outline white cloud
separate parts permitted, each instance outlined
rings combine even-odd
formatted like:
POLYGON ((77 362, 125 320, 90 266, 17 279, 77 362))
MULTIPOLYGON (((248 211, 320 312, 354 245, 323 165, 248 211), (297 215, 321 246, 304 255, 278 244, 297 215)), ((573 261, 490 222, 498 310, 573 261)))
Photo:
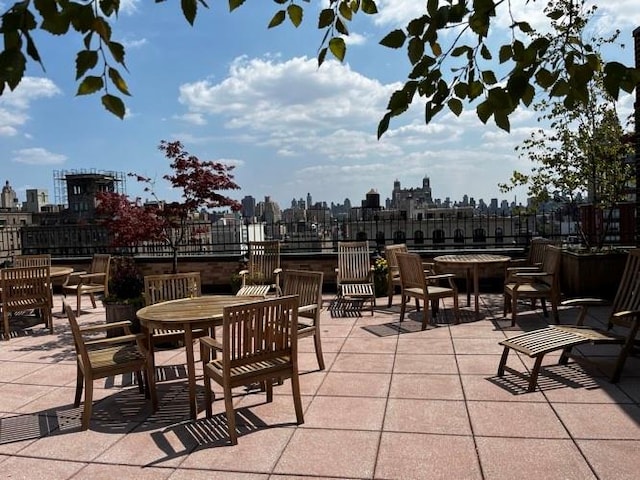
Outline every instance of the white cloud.
POLYGON ((147 39, 143 38, 135 39, 126 38, 122 40, 122 44, 123 44, 125 48, 130 49, 140 48, 148 43, 147 39))
POLYGON ((120 7, 119 11, 124 14, 131 15, 137 12, 140 0, 120 0, 120 7))
POLYGON ((350 32, 349 35, 343 37, 344 40, 347 45, 364 45, 367 41, 367 37, 364 35, 359 34, 354 32, 350 32))
POLYGON ((23 78, 21 82, 15 90, 11 91, 6 89, 0 97, 0 136, 14 136, 19 133, 19 129, 25 125, 29 119, 28 111, 32 102, 41 98, 47 98, 61 94, 60 89, 50 80, 46 78, 27 77, 23 78))
POLYGON ((52 153, 43 148, 35 147, 37 148, 32 148, 22 149, 14 152, 13 162, 29 165, 36 165, 40 166, 57 165, 63 164, 67 159, 66 155, 52 153))

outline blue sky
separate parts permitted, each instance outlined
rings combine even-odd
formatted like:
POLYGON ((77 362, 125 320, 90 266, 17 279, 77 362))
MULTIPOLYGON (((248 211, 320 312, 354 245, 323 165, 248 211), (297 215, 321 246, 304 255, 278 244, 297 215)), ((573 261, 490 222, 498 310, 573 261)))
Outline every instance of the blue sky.
MULTIPOLYGON (((328 61, 318 70, 316 53, 323 33, 316 29, 318 10, 324 2, 305 4, 305 20, 298 30, 289 24, 267 31, 266 27, 277 6, 272 1, 250 1, 230 14, 226 2, 209 2, 210 9, 200 9, 193 28, 183 19, 178 2, 155 3, 138 0, 121 0, 122 12, 114 25, 114 37, 126 44, 128 72, 122 72, 133 96, 125 99, 129 111, 123 121, 103 110, 98 96, 75 97, 75 56, 81 44, 80 36, 55 37, 42 33, 36 39, 46 70, 32 64, 19 88, 0 97, 0 154, 3 184, 7 179, 23 202, 26 188, 47 189, 54 202, 53 170, 95 169, 134 172, 157 179, 157 196, 169 199, 179 196, 161 178, 168 170, 168 162, 157 149, 160 140, 179 140, 197 157, 236 165, 235 180, 243 189, 229 193, 238 199, 250 194, 260 200, 269 195, 284 208, 310 192, 314 201, 341 202, 348 197, 356 205, 372 187, 386 199, 396 178, 406 187, 419 187, 425 174, 430 177, 434 197, 460 200, 464 194, 487 201, 494 197, 525 202, 524 189, 501 195, 496 184, 507 181, 514 169, 526 171, 531 165, 513 151, 537 124, 535 112, 520 109, 513 115, 510 135, 491 124, 483 125, 470 110, 457 117, 447 112, 425 127, 421 104, 393 122, 381 141, 376 140, 377 123, 384 113, 389 94, 406 78, 408 62, 403 51, 393 51, 377 45, 382 36, 421 12, 425 2, 413 0, 378 0, 378 16, 361 18, 349 27, 352 34, 345 63, 328 61)), ((635 0, 601 2, 592 31, 607 32, 619 27, 626 49, 611 51, 607 58, 633 64, 632 30, 640 24, 640 11, 635 0)), ((518 15, 536 25, 544 2, 539 0, 525 7, 526 0, 513 0, 518 15)), ((634 98, 627 95, 620 100, 620 114, 630 114, 634 98)), ((145 198, 133 179, 127 179, 128 193, 145 198)), ((502 27, 493 34, 497 41, 510 33, 502 27)), ((508 20, 498 18, 499 25, 505 26, 508 20)), ((10 3, 0 3, 2 12, 10 3)))

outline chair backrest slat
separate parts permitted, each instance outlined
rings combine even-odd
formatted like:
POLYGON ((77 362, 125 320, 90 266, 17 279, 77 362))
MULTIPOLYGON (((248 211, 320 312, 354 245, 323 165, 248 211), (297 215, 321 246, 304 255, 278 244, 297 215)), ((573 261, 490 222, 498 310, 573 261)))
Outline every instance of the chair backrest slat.
POLYGON ((299 312, 299 316, 314 319, 314 324, 318 324, 319 315, 322 304, 322 295, 323 273, 321 272, 294 270, 285 270, 283 274, 284 285, 283 292, 284 295, 298 295, 300 307, 314 305, 318 308, 303 312, 299 312))
POLYGON ((391 275, 399 275, 399 269, 397 260, 396 255, 398 253, 408 253, 408 249, 406 244, 402 243, 403 244, 399 244, 389 245, 385 246, 385 258, 387 262, 388 270, 391 275))
POLYGON ((51 254, 35 254, 33 255, 16 255, 14 259, 13 266, 16 267, 49 266, 51 265, 51 254))
POLYGON ((366 241, 360 242, 338 242, 338 274, 340 283, 365 283, 370 281, 371 275, 371 268, 369 248, 366 241))
POLYGON ((248 266, 249 274, 250 278, 253 283, 259 283, 270 284, 275 282, 275 270, 280 268, 280 241, 257 241, 255 242, 249 242, 248 247, 249 251, 248 266))
MULTIPOLYGON (((640 248, 631 250, 628 255, 624 271, 619 286, 613 302, 612 310, 612 314, 624 311, 629 311, 640 310, 640 248)), ((610 318, 610 323, 631 327, 631 321, 627 319, 619 319, 612 315, 610 318)))
POLYGON ((400 281, 403 289, 409 289, 414 288, 423 289, 425 292, 428 291, 428 287, 420 255, 415 253, 396 253, 400 275, 400 281))
POLYGON ((232 368, 238 368, 258 362, 285 356, 292 358, 297 354, 297 325, 299 300, 297 295, 288 295, 266 300, 256 301, 225 307, 223 311, 223 330, 222 335, 224 368, 227 372, 232 368))
POLYGON ((536 237, 531 240, 529 248, 527 259, 527 264, 532 266, 542 264, 544 257, 544 253, 547 245, 553 245, 553 241, 549 239, 542 237, 536 237))
POLYGON ((0 269, 0 285, 3 311, 19 311, 20 306, 23 305, 25 300, 29 300, 48 305, 50 296, 50 266, 35 266, 33 267, 17 267, 0 269))
POLYGON ((198 297, 202 295, 201 286, 201 279, 200 272, 189 272, 185 273, 149 275, 144 277, 144 291, 145 301, 148 306, 156 303, 183 298, 198 297))

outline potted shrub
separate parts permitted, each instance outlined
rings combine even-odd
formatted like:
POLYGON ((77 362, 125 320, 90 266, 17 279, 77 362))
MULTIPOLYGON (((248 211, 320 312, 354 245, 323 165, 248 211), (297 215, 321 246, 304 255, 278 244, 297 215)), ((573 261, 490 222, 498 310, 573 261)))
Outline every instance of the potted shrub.
MULTIPOLYGON (((143 294, 144 284, 144 278, 135 263, 134 257, 123 256, 113 258, 111 262, 109 285, 109 295, 103 298, 103 303, 105 307, 106 319, 108 323, 127 320, 132 322, 132 331, 136 333, 140 331, 140 326, 136 316, 136 311, 144 306, 144 298, 143 294)), ((122 334, 115 329, 109 332, 111 336, 122 334)))

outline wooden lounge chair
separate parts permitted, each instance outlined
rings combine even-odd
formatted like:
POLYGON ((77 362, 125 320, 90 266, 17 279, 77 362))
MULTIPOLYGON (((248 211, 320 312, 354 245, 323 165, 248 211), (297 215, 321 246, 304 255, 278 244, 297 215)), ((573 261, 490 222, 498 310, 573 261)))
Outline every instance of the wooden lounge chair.
POLYGON ((370 256, 368 242, 364 241, 358 242, 338 242, 338 266, 336 269, 338 301, 346 300, 349 301, 355 300, 368 301, 371 303, 371 314, 373 315, 376 304, 376 300, 373 279, 373 270, 370 261, 370 256))
POLYGON ((505 371, 527 378, 524 374, 506 366, 509 351, 514 350, 535 359, 534 365, 528 378, 529 382, 528 391, 534 392, 544 356, 551 351, 563 350, 558 363, 566 364, 571 357, 578 357, 572 353, 572 348, 581 344, 615 344, 621 346, 611 378, 612 383, 618 382, 627 358, 636 343, 636 336, 640 323, 640 249, 635 249, 629 253, 625 269, 614 300, 607 329, 583 326, 589 307, 606 304, 604 300, 591 298, 567 300, 562 305, 580 307, 579 314, 575 326, 563 325, 556 325, 522 334, 499 342, 504 348, 497 375, 502 377, 505 371), (613 327, 618 327, 618 331, 613 331, 613 327))
POLYGON ((109 271, 111 256, 107 254, 93 254, 91 267, 89 272, 74 272, 69 275, 62 286, 62 292, 65 298, 67 294, 72 294, 76 296, 76 314, 78 317, 81 313, 81 299, 82 295, 89 295, 93 308, 96 309, 95 294, 100 293, 107 297, 108 293, 108 289, 109 271))
POLYGON ((50 266, 32 266, 30 267, 17 267, 0 269, 0 307, 2 311, 3 337, 6 341, 10 339, 10 316, 17 312, 23 312, 33 310, 38 310, 45 325, 49 328, 49 332, 53 334, 53 326, 51 310, 51 289, 50 266))
POLYGON ((459 324, 458 291, 453 280, 456 275, 450 274, 444 274, 428 276, 425 273, 424 266, 420 256, 414 253, 396 253, 400 273, 402 302, 401 306, 400 321, 403 321, 406 309, 406 305, 411 297, 416 300, 416 307, 419 311, 419 301, 422 301, 424 305, 422 321, 422 330, 426 329, 429 322, 429 304, 432 308, 432 311, 436 312, 438 302, 441 298, 452 297, 454 304, 454 312, 455 322, 459 324), (435 285, 431 282, 442 280, 445 279, 449 282, 449 287, 443 287, 435 285))
POLYGON ((511 325, 515 326, 517 315, 518 300, 526 298, 532 300, 541 299, 544 315, 548 316, 546 305, 546 300, 550 301, 555 322, 559 322, 557 307, 560 300, 560 286, 559 277, 561 254, 561 250, 557 247, 550 245, 545 245, 543 260, 540 267, 520 269, 507 269, 507 276, 504 286, 504 317, 511 310, 511 325))
POLYGON ((322 296, 323 272, 292 270, 285 270, 283 273, 283 295, 298 295, 300 311, 298 313, 298 338, 313 336, 316 355, 320 371, 325 369, 325 365, 323 357, 321 341, 320 314, 322 307, 322 296))
POLYGON ((280 241, 248 242, 248 263, 247 268, 239 272, 242 279, 242 284, 236 296, 262 296, 267 297, 270 293, 274 293, 278 296, 282 294, 279 275, 283 271, 280 267, 280 241))
POLYGON ((292 391, 296 415, 297 424, 304 423, 298 374, 297 351, 297 342, 298 296, 282 296, 275 298, 244 303, 224 308, 222 335, 220 343, 211 337, 200 338, 202 348, 223 352, 220 359, 210 353, 203 356, 203 361, 206 413, 207 417, 212 417, 211 379, 223 387, 229 436, 232 444, 237 444, 237 435, 232 393, 232 388, 257 383, 266 384, 267 403, 273 400, 273 380, 278 379, 291 378, 292 391))
POLYGON ((143 374, 147 381, 146 397, 151 397, 154 412, 157 408, 157 398, 155 388, 154 379, 149 360, 149 353, 144 347, 144 336, 140 334, 135 335, 131 333, 130 327, 131 323, 127 321, 80 327, 70 306, 65 303, 63 307, 68 317, 73 335, 77 362, 77 377, 74 407, 79 407, 84 387, 85 397, 81 425, 82 430, 88 429, 92 411, 93 391, 93 380, 109 377, 126 373, 135 373, 137 378, 138 386, 141 393, 145 392, 143 378, 143 374), (94 333, 103 333, 112 328, 124 328, 126 335, 107 338, 96 338, 94 333))

